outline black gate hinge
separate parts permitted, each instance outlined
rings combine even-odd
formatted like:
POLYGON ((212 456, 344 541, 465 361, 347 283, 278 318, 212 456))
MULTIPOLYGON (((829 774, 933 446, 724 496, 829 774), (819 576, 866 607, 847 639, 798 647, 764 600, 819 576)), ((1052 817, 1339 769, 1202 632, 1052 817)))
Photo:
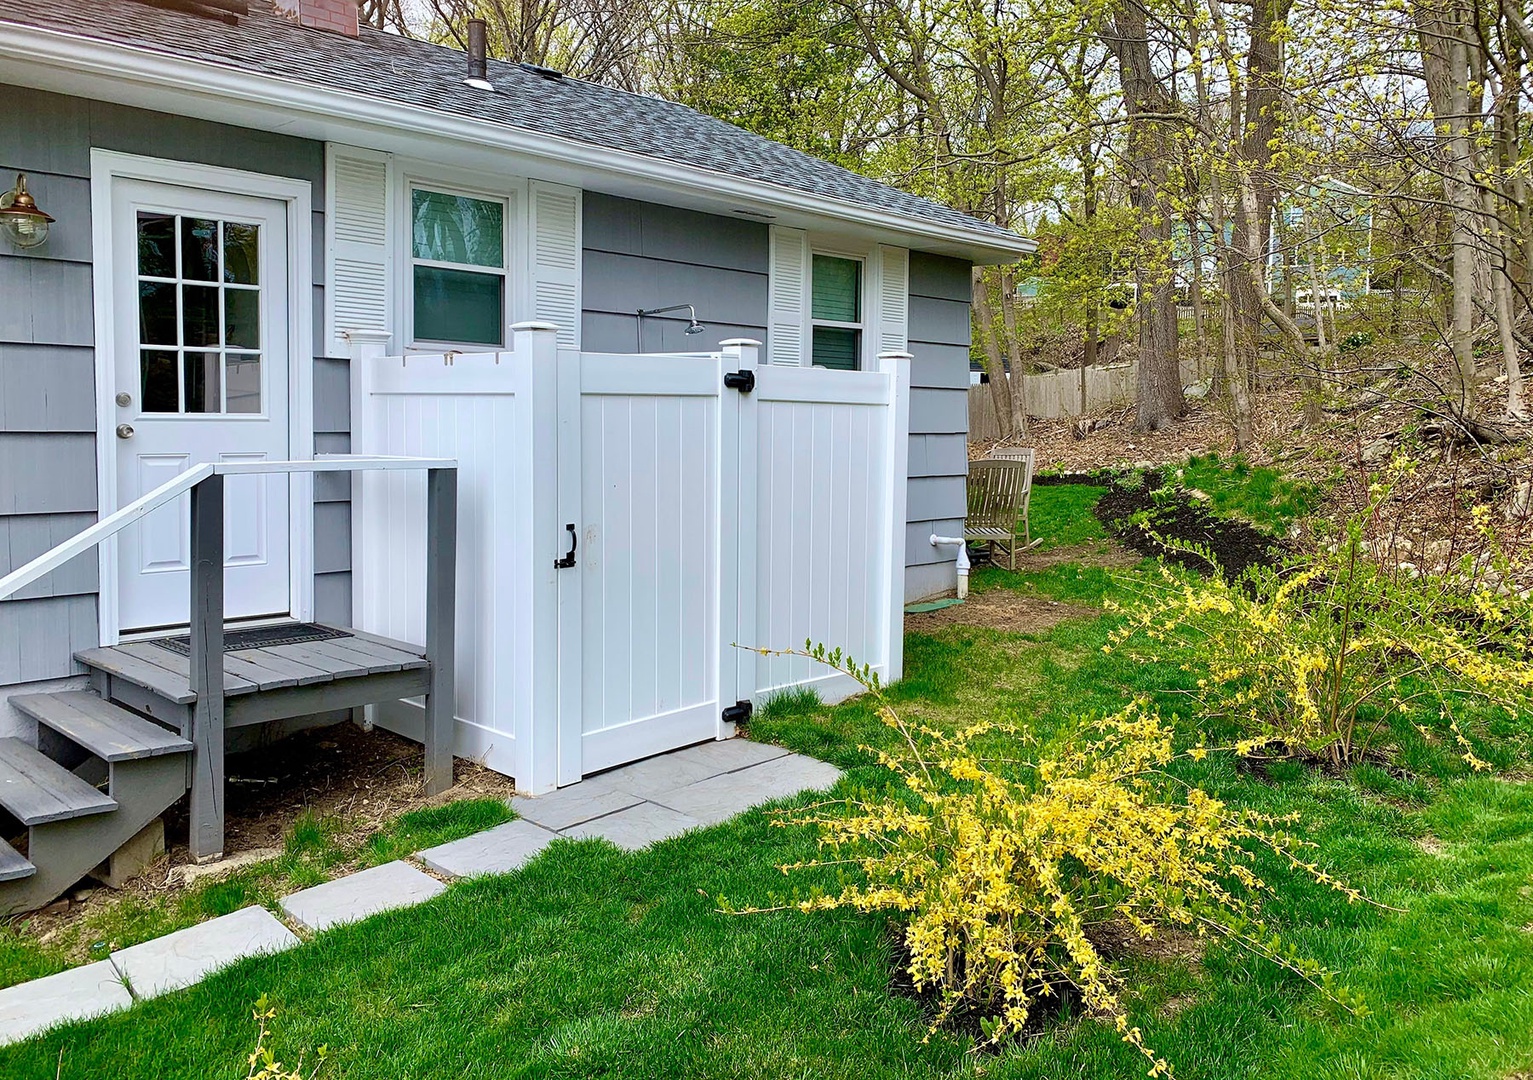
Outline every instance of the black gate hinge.
POLYGON ((748 721, 753 713, 753 704, 747 700, 740 700, 735 705, 724 708, 721 714, 722 720, 726 723, 738 724, 748 721))
POLYGON ((724 387, 735 389, 745 394, 749 394, 755 387, 756 381, 755 372, 747 368, 738 371, 725 373, 723 377, 724 387))

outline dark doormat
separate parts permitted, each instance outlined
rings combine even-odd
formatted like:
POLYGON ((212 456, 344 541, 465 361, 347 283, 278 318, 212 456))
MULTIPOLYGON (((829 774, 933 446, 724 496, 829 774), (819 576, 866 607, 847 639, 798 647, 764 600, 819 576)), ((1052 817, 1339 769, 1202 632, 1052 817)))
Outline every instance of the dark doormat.
MULTIPOLYGON (((349 637, 346 632, 310 623, 287 623, 225 632, 224 651, 236 651, 349 637)), ((190 655, 190 635, 153 639, 154 644, 182 655, 190 655)))

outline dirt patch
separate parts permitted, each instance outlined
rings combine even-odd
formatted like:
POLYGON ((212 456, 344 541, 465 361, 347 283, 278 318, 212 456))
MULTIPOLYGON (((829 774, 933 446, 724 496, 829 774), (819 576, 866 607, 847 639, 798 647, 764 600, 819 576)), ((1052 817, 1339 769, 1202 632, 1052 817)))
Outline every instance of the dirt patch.
MULTIPOLYGON (((479 797, 509 798, 514 792, 512 780, 462 758, 455 765, 455 785, 445 793, 429 799, 422 795, 423 752, 420 745, 381 730, 366 732, 349 722, 296 734, 262 749, 228 756, 226 766, 226 857, 282 849, 287 828, 305 811, 341 822, 335 840, 344 847, 356 845, 389 821, 410 810, 479 797)), ((148 871, 118 891, 96 886, 88 877, 59 903, 24 917, 31 925, 28 933, 45 941, 74 921, 126 900, 164 900, 196 887, 221 872, 215 863, 199 875, 177 869, 194 865, 187 848, 186 804, 184 799, 165 814, 168 851, 148 871)))
POLYGON ((905 621, 906 630, 929 633, 944 627, 957 625, 982 627, 1016 633, 1040 633, 1070 618, 1093 618, 1101 614, 1100 609, 1023 594, 1007 589, 993 589, 981 594, 972 594, 962 603, 930 612, 907 615, 905 621))
POLYGON ((1414 839, 1416 846, 1423 852, 1429 855, 1440 857, 1446 853, 1446 846, 1437 838, 1429 834, 1424 834, 1414 839))
POLYGON ((1144 556, 1130 550, 1115 540, 1107 539, 1046 549, 1036 549, 1023 555, 1019 560, 1020 569, 1031 571, 1045 569, 1060 565, 1074 564, 1086 567, 1100 567, 1110 569, 1123 569, 1137 566, 1144 556))
POLYGON ((1207 575, 1212 569, 1204 557, 1182 549, 1181 545, 1196 545, 1206 549, 1227 579, 1236 577, 1252 567, 1274 565, 1285 552, 1281 542, 1239 519, 1220 517, 1180 488, 1164 489, 1161 475, 1154 471, 1111 480, 1108 492, 1096 504, 1095 513, 1109 532, 1131 549, 1152 557, 1162 557, 1207 575))

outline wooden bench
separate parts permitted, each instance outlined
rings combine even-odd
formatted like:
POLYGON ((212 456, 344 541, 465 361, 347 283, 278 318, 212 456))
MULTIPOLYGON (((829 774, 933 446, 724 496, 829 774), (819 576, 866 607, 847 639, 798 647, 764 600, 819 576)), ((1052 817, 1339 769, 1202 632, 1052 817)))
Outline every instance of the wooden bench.
POLYGON ((1012 448, 986 459, 969 463, 967 486, 967 510, 964 532, 965 541, 987 543, 993 559, 997 546, 1007 553, 1009 569, 1015 570, 1017 553, 1035 545, 1029 534, 1028 512, 1034 460, 1032 448, 1012 448))

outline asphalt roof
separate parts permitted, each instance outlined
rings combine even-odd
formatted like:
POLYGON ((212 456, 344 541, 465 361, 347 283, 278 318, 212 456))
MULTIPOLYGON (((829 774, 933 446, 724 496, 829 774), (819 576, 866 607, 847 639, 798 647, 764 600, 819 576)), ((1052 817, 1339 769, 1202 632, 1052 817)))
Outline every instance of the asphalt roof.
POLYGON ((364 27, 358 39, 305 28, 271 10, 268 0, 251 0, 250 12, 234 23, 128 0, 0 0, 0 21, 45 28, 87 38, 130 45, 240 70, 374 97, 673 162, 817 196, 836 199, 926 223, 942 224, 1013 246, 1018 238, 1013 232, 831 164, 682 105, 572 78, 551 79, 517 64, 490 61, 490 80, 499 92, 491 94, 464 85, 465 61, 462 52, 364 27))

